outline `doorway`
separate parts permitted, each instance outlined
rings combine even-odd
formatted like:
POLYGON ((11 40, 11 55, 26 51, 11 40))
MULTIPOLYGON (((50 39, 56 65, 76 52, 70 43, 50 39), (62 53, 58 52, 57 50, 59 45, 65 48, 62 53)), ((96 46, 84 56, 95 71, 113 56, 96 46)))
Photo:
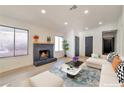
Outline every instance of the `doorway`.
POLYGON ((109 39, 104 39, 103 37, 103 54, 107 54, 111 52, 114 52, 114 37, 109 39))
POLYGON ((102 51, 103 49, 103 54, 106 55, 109 53, 116 51, 115 50, 115 43, 116 35, 116 31, 112 31, 108 32, 103 32, 103 36, 102 34, 103 38, 103 48, 102 51))
POLYGON ((85 37, 85 56, 90 57, 91 57, 91 55, 93 52, 93 36, 88 36, 90 37, 85 37))

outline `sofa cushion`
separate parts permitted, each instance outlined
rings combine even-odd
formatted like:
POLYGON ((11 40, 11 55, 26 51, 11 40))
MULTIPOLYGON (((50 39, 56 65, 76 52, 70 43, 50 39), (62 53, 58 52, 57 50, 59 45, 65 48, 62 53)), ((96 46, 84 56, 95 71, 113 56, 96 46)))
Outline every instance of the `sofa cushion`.
POLYGON ((92 57, 89 58, 85 61, 89 62, 100 65, 102 65, 103 62, 104 64, 105 60, 104 59, 96 58, 90 58, 92 57))
POLYGON ((101 74, 100 83, 100 85, 98 86, 103 87, 120 87, 120 84, 119 84, 116 76, 115 75, 101 74))
POLYGON ((104 64, 103 62, 101 74, 111 75, 114 76, 112 75, 117 76, 111 65, 112 64, 106 61, 104 64))
POLYGON ((35 87, 59 87, 63 86, 63 80, 59 77, 52 73, 48 71, 41 73, 31 78, 30 79, 31 85, 35 87))
POLYGON ((102 65, 97 64, 99 65, 93 63, 87 62, 86 64, 87 66, 99 69, 101 69, 102 65))
POLYGON ((106 60, 105 59, 95 58, 90 57, 90 59, 89 57, 86 61, 87 66, 93 67, 96 68, 101 69, 102 66, 102 62, 103 64, 106 60))

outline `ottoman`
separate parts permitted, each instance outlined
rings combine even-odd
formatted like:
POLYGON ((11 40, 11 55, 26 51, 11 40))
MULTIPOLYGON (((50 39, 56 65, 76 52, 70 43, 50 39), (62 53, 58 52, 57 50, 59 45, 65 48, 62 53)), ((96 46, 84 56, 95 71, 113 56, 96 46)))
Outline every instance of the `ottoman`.
POLYGON ((48 71, 46 71, 30 78, 29 80, 32 86, 35 87, 62 87, 64 82, 61 78, 52 73, 48 71))

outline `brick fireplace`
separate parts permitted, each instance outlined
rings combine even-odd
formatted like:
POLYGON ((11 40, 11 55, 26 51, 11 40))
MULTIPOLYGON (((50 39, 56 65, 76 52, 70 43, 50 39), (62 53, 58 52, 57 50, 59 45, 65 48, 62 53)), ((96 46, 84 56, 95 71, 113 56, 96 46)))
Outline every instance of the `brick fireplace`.
POLYGON ((45 64, 56 61, 57 59, 58 58, 54 58, 54 52, 53 54, 54 50, 54 44, 34 44, 33 47, 33 57, 34 65, 37 66, 45 64))

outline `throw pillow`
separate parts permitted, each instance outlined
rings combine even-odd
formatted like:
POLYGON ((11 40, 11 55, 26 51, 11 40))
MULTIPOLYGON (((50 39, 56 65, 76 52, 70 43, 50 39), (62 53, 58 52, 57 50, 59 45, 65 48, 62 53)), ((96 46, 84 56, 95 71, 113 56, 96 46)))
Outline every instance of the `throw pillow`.
POLYGON ((119 65, 118 66, 116 70, 117 75, 119 83, 121 83, 123 87, 124 83, 124 62, 123 62, 119 65))
POLYGON ((113 69, 115 72, 117 67, 121 62, 121 58, 120 60, 119 56, 115 56, 113 59, 112 64, 113 69))
POLYGON ((107 61, 112 63, 114 56, 118 55, 118 53, 114 52, 110 53, 109 53, 107 57, 107 61))
POLYGON ((91 56, 93 57, 91 58, 100 58, 100 55, 98 54, 94 54, 94 52, 91 56))

